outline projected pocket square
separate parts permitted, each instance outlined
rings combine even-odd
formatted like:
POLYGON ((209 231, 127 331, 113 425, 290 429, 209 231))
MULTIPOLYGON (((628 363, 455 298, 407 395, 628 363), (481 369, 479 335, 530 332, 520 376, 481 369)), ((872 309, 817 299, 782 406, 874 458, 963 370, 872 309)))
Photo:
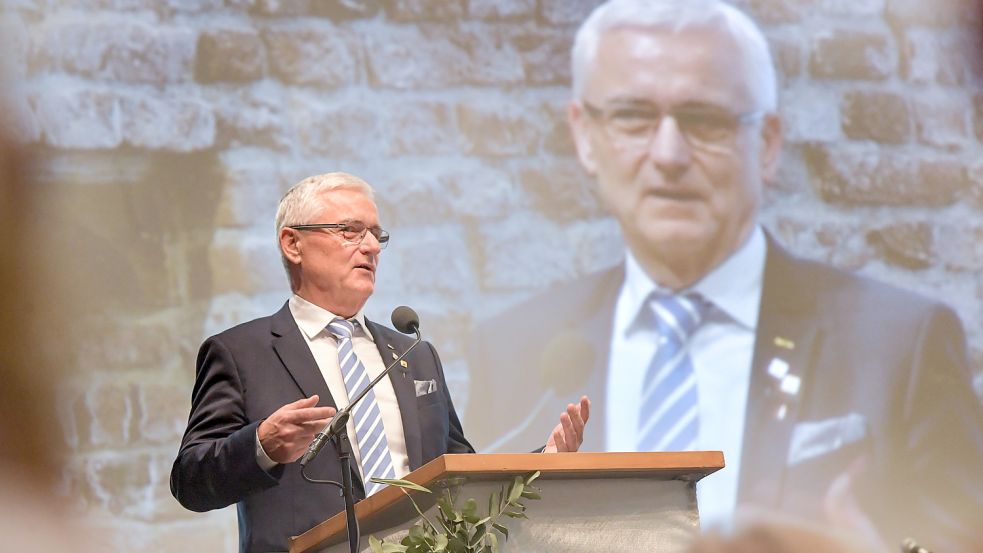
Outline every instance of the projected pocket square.
POLYGON ((436 380, 432 379, 430 380, 414 380, 415 392, 417 397, 423 396, 435 392, 437 389, 437 385, 436 380))
POLYGON ((850 413, 844 416, 826 419, 818 421, 806 421, 796 424, 793 430, 787 460, 788 466, 793 466, 817 457, 830 453, 850 444, 864 439, 867 433, 867 424, 864 416, 857 413, 850 413))

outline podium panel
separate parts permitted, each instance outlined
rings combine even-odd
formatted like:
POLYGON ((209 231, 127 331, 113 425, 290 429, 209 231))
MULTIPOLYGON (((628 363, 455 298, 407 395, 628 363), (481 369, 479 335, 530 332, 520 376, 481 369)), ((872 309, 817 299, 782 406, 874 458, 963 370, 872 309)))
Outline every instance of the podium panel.
MULTIPOLYGON (((695 485, 699 479, 723 467, 723 455, 719 452, 669 452, 665 453, 619 453, 444 455, 408 475, 406 479, 427 487, 436 493, 409 492, 433 522, 436 498, 444 487, 457 488, 459 504, 468 498, 476 498, 480 514, 484 516, 489 495, 509 483, 513 477, 539 470, 543 475, 533 484, 542 489, 542 500, 524 500, 529 520, 503 518, 502 522, 509 530, 509 540, 499 539, 501 552, 544 553, 574 553, 652 550, 669 553, 683 551, 699 530, 695 485)), ((368 535, 397 543, 417 521, 418 515, 401 489, 390 487, 355 505, 361 531, 360 551, 369 551, 368 535)), ((340 513, 291 541, 291 553, 311 552, 348 553, 344 513, 340 513)))

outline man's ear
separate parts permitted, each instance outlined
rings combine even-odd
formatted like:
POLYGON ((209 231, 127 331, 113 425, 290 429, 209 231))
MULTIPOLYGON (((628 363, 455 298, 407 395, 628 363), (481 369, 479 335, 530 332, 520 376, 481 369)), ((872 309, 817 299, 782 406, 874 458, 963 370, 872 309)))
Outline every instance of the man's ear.
POLYGON ((777 178, 780 159, 780 154, 783 144, 783 130, 780 118, 777 114, 768 114, 762 124, 761 134, 762 138, 762 147, 760 157, 762 180, 767 183, 773 183, 777 178))
POLYGON ((589 123, 583 107, 578 101, 573 100, 568 104, 567 113, 568 123, 580 163, 586 172, 591 176, 596 176, 596 158, 591 141, 589 123))
POLYGON ((294 264, 300 264, 302 257, 302 251, 300 239, 300 232, 286 227, 280 230, 279 239, 279 243, 282 254, 288 261, 294 264))

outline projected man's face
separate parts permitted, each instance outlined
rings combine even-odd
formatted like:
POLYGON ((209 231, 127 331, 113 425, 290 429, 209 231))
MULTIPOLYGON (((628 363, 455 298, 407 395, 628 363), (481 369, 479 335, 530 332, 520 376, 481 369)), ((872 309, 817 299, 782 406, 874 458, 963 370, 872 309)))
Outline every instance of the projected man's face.
POLYGON ((689 29, 674 33, 651 29, 625 28, 611 30, 602 36, 594 59, 587 71, 582 99, 572 102, 569 115, 581 163, 598 180, 600 196, 619 221, 629 246, 638 258, 658 258, 665 265, 703 263, 706 272, 721 262, 747 238, 756 221, 762 180, 772 172, 781 136, 777 118, 757 110, 741 51, 730 36, 713 29, 689 29))

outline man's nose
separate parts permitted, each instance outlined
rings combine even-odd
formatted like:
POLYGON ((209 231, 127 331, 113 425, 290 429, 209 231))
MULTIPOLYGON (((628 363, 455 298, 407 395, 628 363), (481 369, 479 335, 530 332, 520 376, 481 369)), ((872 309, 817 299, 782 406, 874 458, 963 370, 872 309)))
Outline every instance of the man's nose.
POLYGON ((676 176, 687 168, 691 161, 691 147, 681 130, 675 118, 671 116, 665 116, 657 128, 649 146, 649 156, 658 169, 668 176, 676 176))
POLYGON ((367 231, 359 245, 360 249, 365 253, 378 254, 381 250, 381 245, 379 241, 372 232, 367 231))

